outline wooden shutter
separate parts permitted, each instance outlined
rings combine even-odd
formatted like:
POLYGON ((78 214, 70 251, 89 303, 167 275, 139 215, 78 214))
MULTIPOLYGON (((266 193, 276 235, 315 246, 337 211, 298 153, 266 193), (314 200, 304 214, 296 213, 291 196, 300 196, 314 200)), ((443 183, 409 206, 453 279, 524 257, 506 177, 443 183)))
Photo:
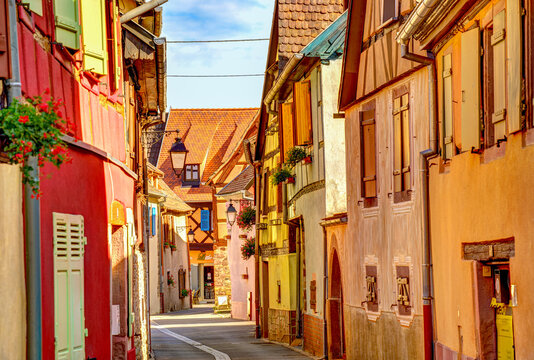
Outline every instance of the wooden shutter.
POLYGON ((281 157, 281 161, 284 161, 286 152, 294 146, 294 132, 293 109, 293 103, 291 102, 281 104, 282 128, 282 144, 281 148, 282 152, 281 157))
POLYGON ((378 312, 379 308, 378 278, 378 271, 376 265, 366 265, 365 267, 366 271, 365 276, 365 280, 367 292, 366 298, 367 310, 374 312, 378 312))
POLYGON ((270 178, 269 180, 270 172, 268 168, 267 168, 264 173, 263 180, 263 199, 262 214, 267 215, 269 211, 268 209, 269 207, 269 196, 270 178))
POLYGON ((10 46, 9 29, 8 4, 8 0, 0 0, 0 78, 11 78, 10 46))
POLYGON ((26 3, 30 6, 29 7, 30 10, 38 15, 42 16, 43 14, 43 9, 42 0, 25 0, 24 3, 26 3))
POLYGON ((283 212, 283 191, 282 187, 283 185, 281 183, 277 185, 277 212, 279 213, 283 212))
POLYGON ((410 283, 410 277, 409 266, 396 266, 397 294, 397 302, 399 315, 410 316, 412 306, 411 302, 410 283))
POLYGON ((469 151, 480 148, 481 128, 480 113, 480 87, 481 83, 480 78, 480 50, 481 46, 480 37, 480 29, 476 27, 462 34, 461 41, 461 87, 462 91, 461 102, 461 145, 462 151, 469 151))
POLYGON ((362 197, 367 198, 372 197, 376 197, 377 193, 376 182, 376 141, 374 112, 374 108, 373 110, 364 111, 360 113, 361 144, 362 152, 361 158, 362 160, 362 197))
POLYGON ((312 143, 312 124, 311 101, 311 90, 310 81, 303 81, 294 83, 294 93, 295 115, 297 131, 297 145, 307 145, 312 143))
POLYGON ((107 58, 106 49, 106 23, 105 0, 81 0, 82 26, 82 34, 84 57, 84 69, 92 71, 99 74, 105 74, 107 58))
POLYGON ((182 296, 182 290, 185 289, 186 289, 186 271, 183 269, 179 269, 178 274, 179 293, 179 297, 182 298, 185 296, 182 296))
MULTIPOLYGON (((492 116, 492 121, 494 128, 494 134, 495 140, 503 139, 506 135, 506 50, 506 30, 506 18, 505 9, 494 16, 493 21, 493 34, 491 38, 491 43, 493 51, 493 75, 494 85, 493 89, 494 97, 494 112, 492 116)), ((462 43, 462 50, 464 47, 462 43)))
POLYGON ((118 27, 120 24, 117 7, 115 1, 112 1, 107 4, 108 21, 107 22, 107 43, 109 51, 108 68, 109 66, 109 79, 111 91, 114 91, 118 89, 120 85, 120 75, 121 71, 119 50, 120 52, 120 41, 118 31, 118 27))
POLYGON ((443 158, 448 159, 452 158, 453 152, 453 117, 452 94, 452 54, 443 55, 442 87, 443 97, 443 121, 442 142, 443 152, 442 154, 443 158))
POLYGON ((394 182, 394 192, 400 192, 409 189, 411 184, 410 167, 410 145, 409 112, 409 93, 404 93, 394 99, 393 120, 394 118, 394 168, 393 172, 394 182))
POLYGON ((86 333, 84 322, 84 249, 86 241, 84 235, 84 225, 83 216, 53 213, 54 243, 54 307, 56 348, 55 346, 56 359, 85 359, 85 337, 86 333))
POLYGON ((79 38, 80 26, 78 8, 78 0, 55 0, 54 5, 56 32, 56 42, 62 43, 65 46, 72 49, 79 49, 79 38))
POLYGON ((317 291, 316 280, 311 280, 310 285, 310 309, 316 311, 317 305, 317 291))
POLYGON ((506 43, 507 47, 507 82, 508 100, 509 104, 508 109, 508 122, 509 132, 512 133, 521 130, 521 95, 522 73, 522 49, 521 38, 522 40, 521 25, 522 21, 521 14, 521 2, 518 0, 508 0, 506 3, 506 20, 507 24, 506 27, 507 39, 506 43))
POLYGON ((151 232, 152 236, 155 236, 156 234, 156 207, 152 207, 151 222, 151 232))

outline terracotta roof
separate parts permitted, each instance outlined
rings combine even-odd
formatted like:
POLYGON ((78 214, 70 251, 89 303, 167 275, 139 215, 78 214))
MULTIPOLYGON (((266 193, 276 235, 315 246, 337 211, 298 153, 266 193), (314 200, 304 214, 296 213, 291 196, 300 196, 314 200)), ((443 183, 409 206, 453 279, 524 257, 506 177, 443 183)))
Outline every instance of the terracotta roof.
POLYGON ((247 190, 253 185, 254 175, 254 167, 250 165, 232 180, 222 189, 215 195, 222 196, 226 195, 233 194, 240 191, 247 190))
POLYGON ((344 7, 343 0, 278 0, 278 22, 279 44, 279 56, 289 58, 294 54, 297 53, 325 29, 344 12, 344 7))
MULTIPOLYGON (((179 129, 181 138, 189 152, 186 159, 186 164, 199 164, 201 183, 205 182, 230 156, 240 141, 258 112, 258 108, 235 108, 233 109, 171 109, 168 117, 166 129, 168 131, 179 129)), ((169 150, 174 142, 174 138, 166 136, 163 140, 157 166, 165 173, 165 181, 175 193, 186 202, 212 202, 212 192, 210 187, 201 184, 197 187, 181 187, 181 180, 176 177, 173 171, 169 156, 169 150)))
POLYGON ((158 183, 161 191, 165 192, 166 198, 163 204, 164 207, 168 209, 180 212, 188 212, 194 210, 193 208, 188 205, 179 197, 174 193, 171 189, 163 180, 159 180, 158 183))

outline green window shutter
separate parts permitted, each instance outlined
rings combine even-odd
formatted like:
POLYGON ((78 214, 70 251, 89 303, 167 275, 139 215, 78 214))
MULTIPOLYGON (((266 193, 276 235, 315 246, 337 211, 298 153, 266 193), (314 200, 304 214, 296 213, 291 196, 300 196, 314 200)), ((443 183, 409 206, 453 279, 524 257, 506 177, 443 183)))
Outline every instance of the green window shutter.
POLYGON ((507 68, 508 100, 509 102, 508 110, 509 132, 512 133, 521 130, 521 100, 522 68, 521 64, 522 56, 521 38, 522 40, 521 27, 522 22, 521 13, 521 4, 519 0, 507 0, 506 4, 507 24, 506 28, 507 36, 507 53, 508 51, 507 68))
POLYGON ((84 69, 92 71, 99 74, 106 74, 106 65, 107 59, 106 48, 106 21, 105 0, 81 0, 82 28, 82 37, 84 56, 84 69))
POLYGON ((28 4, 31 11, 41 16, 43 15, 43 11, 42 0, 25 0, 24 2, 28 4))
POLYGON ((78 215, 73 215, 53 213, 54 235, 54 299, 56 355, 56 359, 85 359, 85 338, 86 334, 84 320, 84 251, 85 243, 83 217, 78 215))
POLYGON ((494 126, 494 135, 496 141, 505 137, 506 133, 506 59, 506 18, 505 9, 494 16, 493 21, 493 34, 491 37, 491 43, 493 51, 493 61, 494 65, 493 69, 494 89, 493 87, 494 99, 494 112, 491 120, 494 126))
POLYGON ((55 0, 54 3, 55 20, 56 30, 56 41, 69 48, 75 49, 79 49, 79 35, 80 27, 79 23, 78 0, 55 0))
POLYGON ((442 87, 443 95, 443 121, 442 142, 443 152, 442 154, 443 158, 448 159, 452 158, 453 152, 453 117, 452 94, 452 54, 443 55, 442 87))
POLYGON ((461 147, 463 151, 469 151, 480 148, 480 45, 480 29, 477 27, 463 33, 461 39, 461 88, 462 92, 461 107, 461 147))

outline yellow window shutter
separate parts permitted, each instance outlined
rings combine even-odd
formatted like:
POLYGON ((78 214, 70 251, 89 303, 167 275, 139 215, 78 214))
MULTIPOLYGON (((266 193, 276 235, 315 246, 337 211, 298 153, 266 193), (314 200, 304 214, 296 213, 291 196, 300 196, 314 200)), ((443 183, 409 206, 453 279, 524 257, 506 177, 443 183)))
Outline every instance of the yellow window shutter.
POLYGON ((480 29, 476 27, 463 33, 461 39, 461 87, 462 91, 461 108, 461 145, 462 151, 469 151, 480 148, 480 45, 480 29))
POLYGON ((505 9, 494 16, 493 21, 493 34, 491 38, 491 43, 493 50, 493 57, 494 65, 493 70, 494 86, 493 90, 494 96, 494 112, 491 120, 494 126, 494 135, 496 141, 505 137, 506 133, 506 59, 506 18, 505 9))
POLYGON ((84 56, 84 69, 92 71, 99 74, 105 74, 107 57, 106 50, 106 21, 105 0, 81 0, 82 28, 82 36, 84 56))
POLYGON ((282 103, 282 116, 283 152, 284 157, 288 150, 294 146, 294 138, 293 107, 293 102, 282 103))
POLYGON ((56 42, 61 43, 65 46, 72 49, 79 49, 79 39, 80 25, 78 11, 78 0, 54 0, 55 26, 56 42))
POLYGON ((311 102, 311 90, 310 81, 302 81, 294 83, 294 91, 295 113, 297 132, 297 145, 307 145, 312 143, 312 125, 311 102))
POLYGON ((42 16, 43 14, 42 0, 27 0, 23 2, 27 3, 29 6, 30 10, 38 15, 42 16))
POLYGON ((453 117, 452 94, 452 54, 443 55, 442 85, 443 99, 443 123, 442 136, 443 158, 448 159, 452 158, 453 152, 453 117))
POLYGON ((507 36, 507 73, 508 95, 509 106, 508 107, 508 119, 509 132, 512 133, 521 130, 521 87, 522 79, 521 68, 522 50, 521 41, 522 37, 521 30, 521 2, 518 0, 507 0, 506 4, 507 24, 506 28, 507 36))

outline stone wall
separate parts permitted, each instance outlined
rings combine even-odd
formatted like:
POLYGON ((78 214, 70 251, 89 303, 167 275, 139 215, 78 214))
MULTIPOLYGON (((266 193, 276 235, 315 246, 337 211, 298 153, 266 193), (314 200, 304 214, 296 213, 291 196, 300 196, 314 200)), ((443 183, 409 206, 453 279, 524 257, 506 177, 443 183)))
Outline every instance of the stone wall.
POLYGON ((230 265, 229 267, 227 248, 226 241, 224 241, 224 245, 214 245, 214 276, 215 298, 215 311, 228 310, 231 308, 231 288, 230 265), (218 305, 218 296, 227 296, 228 300, 226 305, 218 305))
POLYGON ((136 352, 136 360, 148 360, 148 344, 147 311, 147 304, 146 300, 147 295, 146 282, 146 253, 139 250, 136 246, 133 255, 133 310, 135 314, 133 330, 134 332, 134 344, 136 352))
POLYGON ((291 344, 296 336, 296 311, 292 310, 269 309, 268 317, 268 321, 269 339, 270 340, 282 343, 291 344))

